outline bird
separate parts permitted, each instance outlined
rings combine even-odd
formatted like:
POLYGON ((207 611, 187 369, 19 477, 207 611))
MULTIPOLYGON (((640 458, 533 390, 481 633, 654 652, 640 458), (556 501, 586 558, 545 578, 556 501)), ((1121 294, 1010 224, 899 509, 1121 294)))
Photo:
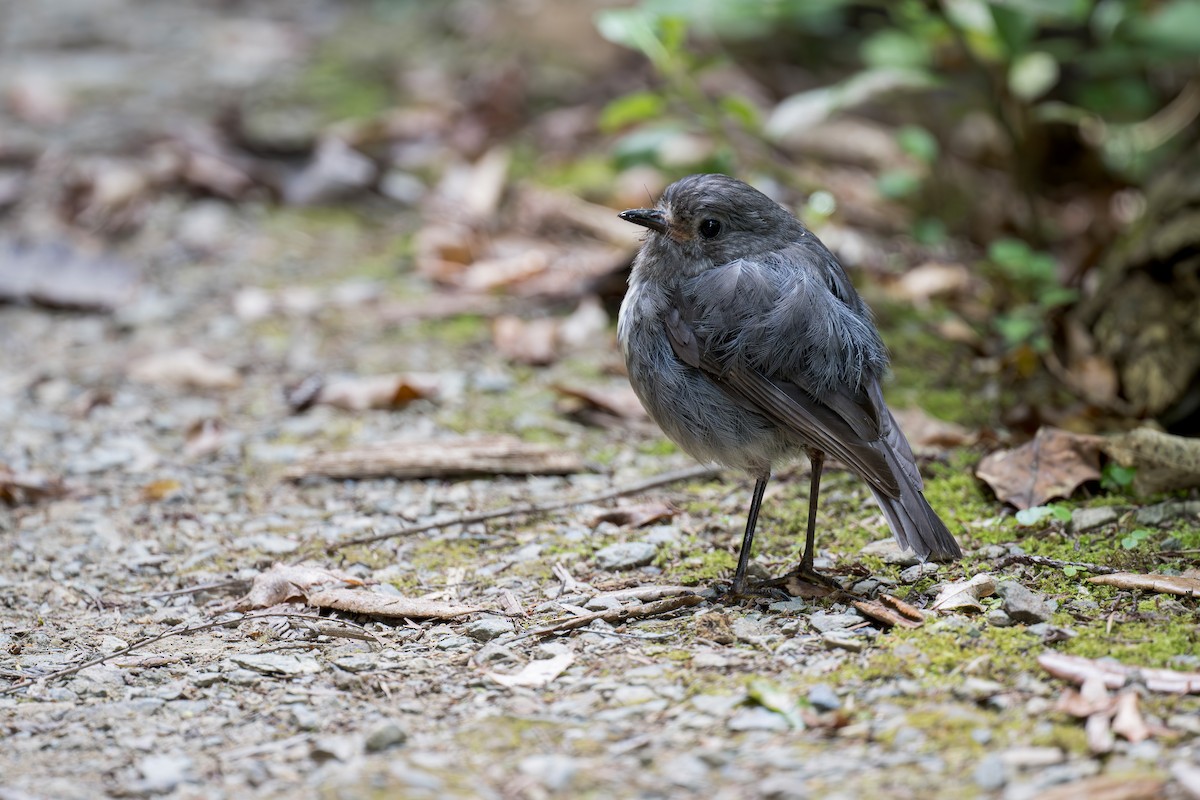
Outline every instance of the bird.
POLYGON ((631 385, 649 415, 681 449, 700 461, 740 470, 755 480, 737 565, 729 590, 736 596, 748 592, 746 575, 761 503, 772 472, 805 453, 812 462, 805 547, 797 573, 814 577, 814 542, 820 483, 826 457, 836 458, 870 487, 897 542, 923 561, 960 559, 960 545, 923 495, 924 485, 910 445, 885 402, 880 384, 890 359, 869 310, 833 253, 788 210, 745 182, 721 174, 697 174, 668 185, 656 207, 624 210, 619 218, 648 229, 632 267, 618 319, 618 337, 631 385))

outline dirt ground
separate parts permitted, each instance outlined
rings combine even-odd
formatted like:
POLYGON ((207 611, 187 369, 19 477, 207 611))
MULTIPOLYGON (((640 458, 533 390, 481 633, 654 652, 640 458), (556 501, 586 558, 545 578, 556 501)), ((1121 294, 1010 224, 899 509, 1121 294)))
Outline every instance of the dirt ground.
MULTIPOLYGON (((1135 666, 1198 670, 1197 601, 1091 585, 1081 576, 1020 561, 1027 553, 1182 570, 1200 542, 1200 517, 1190 496, 1081 503, 1076 512, 1118 507, 1089 541, 1053 521, 1025 530, 972 478, 970 448, 941 450, 926 461, 931 498, 969 551, 963 564, 922 567, 872 543, 888 530, 864 487, 844 472, 826 473, 818 559, 856 598, 893 593, 926 610, 943 584, 989 572, 1010 589, 978 610, 926 615, 921 627, 891 629, 855 611, 850 594, 735 604, 711 591, 731 571, 750 485, 738 475, 701 475, 607 500, 587 497, 693 464, 643 419, 599 411, 554 389, 565 385, 615 397, 625 390, 610 317, 586 300, 550 308, 584 330, 545 367, 516 363, 495 346, 494 312, 436 315, 439 288, 410 269, 414 234, 429 220, 404 197, 404 179, 367 201, 302 203, 295 193, 337 197, 324 177, 256 194, 184 148, 247 93, 273 90, 338 48, 354 50, 366 6, 315 1, 263 4, 60 0, 38 4, 0 3, 0 77, 7 105, 0 119, 0 270, 43 263, 54 295, 115 296, 111 309, 70 310, 23 301, 0 307, 0 466, 47 479, 0 506, 0 692, 0 737, 0 798, 219 797, 830 797, 1200 797, 1200 702, 1135 686, 1133 733, 1102 713, 1095 732, 1061 705, 1068 685, 1037 666, 1037 655, 1113 656, 1135 666), (498 434, 576 462, 561 474, 409 479, 288 477, 314 455, 382 441, 452 440, 498 434), (250 611, 236 604, 274 563, 334 570, 378 599, 424 598, 446 619, 335 612, 298 601, 250 611), (343 408, 324 401, 299 411, 296 385, 319 374, 329 382, 403 374, 412 394, 389 408, 343 408), (341 543, 516 505, 557 503, 586 500, 552 511, 446 524, 365 544, 341 543), (1114 543, 1148 507, 1160 511, 1142 555, 1114 543), (164 152, 193 154, 188 166, 146 167, 164 152), (605 612, 579 628, 540 632, 558 620, 605 612)), ((782 573, 797 559, 808 481, 802 464, 768 491, 757 570, 782 573)), ((308 122, 262 122, 281 165, 303 174, 284 140, 308 122)))

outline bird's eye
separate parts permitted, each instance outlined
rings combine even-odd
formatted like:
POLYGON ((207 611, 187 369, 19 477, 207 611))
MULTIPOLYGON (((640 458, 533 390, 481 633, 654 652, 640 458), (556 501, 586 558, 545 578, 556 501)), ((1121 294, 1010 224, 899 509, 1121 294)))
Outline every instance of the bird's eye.
POLYGON ((709 218, 702 221, 699 226, 698 230, 701 236, 706 239, 712 239, 718 236, 722 230, 722 224, 716 219, 709 218))

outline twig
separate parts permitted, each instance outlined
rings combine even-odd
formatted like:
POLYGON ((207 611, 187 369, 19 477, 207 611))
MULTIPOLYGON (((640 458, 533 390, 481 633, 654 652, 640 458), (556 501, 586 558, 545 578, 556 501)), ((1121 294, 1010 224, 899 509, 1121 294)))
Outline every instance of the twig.
POLYGON ((233 579, 222 581, 212 582, 179 589, 142 595, 142 599, 162 599, 192 594, 215 589, 220 589, 250 584, 250 580, 242 579, 233 579))
MULTIPOLYGON (((311 620, 327 621, 327 618, 281 612, 267 612, 256 614, 245 614, 237 618, 212 621, 193 626, 175 627, 155 636, 131 644, 126 647, 88 660, 79 664, 56 671, 24 680, 0 689, 0 696, 17 692, 36 683, 54 680, 72 675, 90 667, 130 653, 145 646, 173 636, 195 633, 214 628, 228 626, 235 626, 249 620, 272 617, 299 617, 311 620)), ((355 623, 340 621, 351 625, 355 623)))
POLYGON ((544 513, 574 506, 600 502, 645 491, 681 481, 713 477, 721 471, 713 466, 701 466, 663 474, 632 484, 617 487, 590 495, 571 499, 511 506, 490 511, 456 515, 386 533, 347 539, 327 545, 326 550, 330 553, 349 546, 368 544, 392 538, 406 537, 436 529, 457 525, 469 525, 506 517, 544 513))
POLYGON ((995 566, 1000 567, 1018 563, 1056 568, 1071 567, 1096 574, 1112 574, 1122 570, 1090 563, 1060 560, 1043 556, 1024 554, 1012 554, 1001 558, 995 566))
POLYGON ((694 606, 704 602, 704 598, 697 594, 688 594, 631 606, 594 612, 586 615, 563 618, 552 622, 545 626, 524 633, 505 643, 510 644, 521 639, 546 635, 587 626, 593 621, 602 620, 611 624, 630 620, 655 616, 673 611, 681 608, 694 606))

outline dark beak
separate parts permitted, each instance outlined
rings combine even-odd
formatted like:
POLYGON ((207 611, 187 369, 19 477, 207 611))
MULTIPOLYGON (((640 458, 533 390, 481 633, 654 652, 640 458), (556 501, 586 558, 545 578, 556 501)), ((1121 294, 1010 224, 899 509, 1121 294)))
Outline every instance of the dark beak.
POLYGON ((660 233, 666 233, 668 226, 667 221, 662 211, 655 209, 632 209, 621 212, 618 216, 622 219, 660 233))

